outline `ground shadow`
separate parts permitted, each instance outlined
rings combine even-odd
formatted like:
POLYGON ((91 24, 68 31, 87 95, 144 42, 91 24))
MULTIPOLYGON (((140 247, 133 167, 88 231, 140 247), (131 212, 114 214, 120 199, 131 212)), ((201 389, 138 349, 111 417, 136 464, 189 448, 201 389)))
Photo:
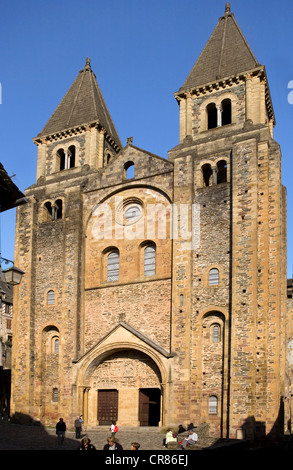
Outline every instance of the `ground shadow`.
POLYGON ((73 432, 67 431, 63 445, 59 447, 55 429, 56 428, 46 428, 38 421, 34 421, 30 416, 20 413, 16 413, 11 420, 5 419, 0 419, 0 450, 78 450, 81 440, 75 439, 75 435, 73 432))
POLYGON ((281 397, 278 415, 269 433, 266 432, 266 426, 264 422, 258 421, 252 416, 247 417, 241 428, 240 432, 241 438, 239 439, 219 439, 212 445, 207 448, 207 450, 226 450, 234 448, 245 450, 252 450, 256 451, 261 450, 293 450, 293 441, 290 433, 285 433, 284 420, 284 401, 281 397))

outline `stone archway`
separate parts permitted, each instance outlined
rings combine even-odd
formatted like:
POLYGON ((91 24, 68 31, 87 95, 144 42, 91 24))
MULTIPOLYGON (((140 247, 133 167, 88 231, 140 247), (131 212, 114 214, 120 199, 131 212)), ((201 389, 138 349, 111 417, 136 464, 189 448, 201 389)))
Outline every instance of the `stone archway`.
POLYGON ((157 426, 160 424, 162 411, 161 400, 161 389, 162 379, 160 371, 154 360, 146 354, 136 349, 122 349, 124 350, 109 351, 107 355, 103 355, 102 361, 96 361, 96 367, 91 369, 91 376, 89 379, 89 388, 87 404, 88 422, 93 425, 110 425, 112 420, 116 421, 121 425, 128 426, 151 425, 157 426), (143 416, 141 411, 143 406, 144 411, 143 416))

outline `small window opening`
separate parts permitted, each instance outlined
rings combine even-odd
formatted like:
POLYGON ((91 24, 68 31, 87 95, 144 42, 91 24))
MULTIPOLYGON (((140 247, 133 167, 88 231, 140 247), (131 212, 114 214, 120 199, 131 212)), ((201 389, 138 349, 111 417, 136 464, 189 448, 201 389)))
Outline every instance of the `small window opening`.
POLYGON ((132 161, 128 161, 130 162, 125 163, 124 168, 124 176, 126 179, 130 179, 134 178, 135 174, 135 166, 133 162, 132 161))
POLYGON ((52 399, 53 402, 58 402, 59 400, 59 392, 58 388, 54 387, 56 388, 53 388, 52 399))
POLYGON ((114 251, 110 252, 107 258, 107 281, 115 281, 119 280, 119 251, 117 250, 112 250, 114 251))
POLYGON ((229 99, 225 99, 222 103, 222 126, 226 125, 231 124, 232 120, 232 113, 231 100, 229 99))
POLYGON ((48 221, 52 219, 52 208, 51 201, 50 203, 49 201, 44 204, 44 221, 48 221))
POLYGON ((216 396, 211 396, 209 399, 209 414, 217 414, 218 410, 218 400, 216 396))
POLYGON ((47 304, 50 305, 54 305, 55 301, 55 294, 54 290, 49 290, 47 294, 47 304))
POLYGON ((214 268, 209 271, 209 284, 210 286, 214 286, 219 284, 219 270, 216 268, 214 268))
POLYGON ((144 275, 146 276, 150 276, 155 275, 156 271, 156 247, 153 243, 152 245, 148 245, 144 250, 144 275))
POLYGON ((54 341, 54 353, 57 354, 59 353, 59 338, 55 338, 54 341))
POLYGON ((61 171, 75 167, 75 162, 76 150, 74 144, 67 149, 67 151, 64 151, 64 149, 60 149, 57 151, 57 155, 59 159, 59 167, 60 171, 61 171))
POLYGON ((208 129, 212 129, 217 127, 217 118, 218 120, 217 113, 217 109, 215 104, 213 103, 212 103, 208 105, 206 109, 207 111, 208 129))
POLYGON ((212 342, 215 343, 219 343, 220 341, 220 326, 218 325, 213 325, 212 330, 212 342))
POLYGON ((74 145, 73 145, 69 147, 67 153, 67 168, 74 168, 75 166, 75 162, 76 150, 74 145))
POLYGON ((183 294, 180 294, 180 307, 183 307, 183 294))
POLYGON ((64 149, 59 149, 57 152, 57 154, 59 158, 59 167, 60 171, 64 170, 65 168, 65 154, 64 149))
POLYGON ((141 210, 139 206, 135 206, 133 205, 126 209, 124 215, 125 219, 129 222, 131 222, 135 220, 140 216, 141 212, 141 210))
POLYGON ((226 183, 227 181, 227 165, 226 161, 222 160, 217 163, 217 184, 226 183))
POLYGON ((212 184, 212 176, 213 172, 210 164, 206 164, 202 166, 203 180, 203 186, 211 186, 212 184))

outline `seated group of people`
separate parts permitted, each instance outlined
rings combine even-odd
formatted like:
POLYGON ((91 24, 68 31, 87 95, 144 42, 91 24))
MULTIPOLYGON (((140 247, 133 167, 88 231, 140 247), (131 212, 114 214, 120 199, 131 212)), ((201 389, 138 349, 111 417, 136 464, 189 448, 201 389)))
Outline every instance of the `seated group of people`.
MULTIPOLYGON (((122 445, 117 442, 116 441, 115 437, 112 436, 107 438, 107 443, 104 447, 103 450, 123 450, 123 449, 122 445)), ((79 450, 96 450, 96 447, 93 445, 88 437, 84 437, 81 442, 81 446, 80 446, 79 450)), ((140 444, 136 442, 132 442, 134 443, 131 443, 130 450, 137 450, 140 448, 140 444)))
MULTIPOLYGON (((193 446, 197 441, 198 439, 198 435, 193 431, 194 427, 193 423, 190 423, 187 429, 188 431, 188 436, 179 442, 181 449, 185 449, 189 446, 193 446)), ((168 429, 166 436, 163 442, 163 443, 167 448, 169 443, 178 443, 178 435, 186 431, 186 429, 180 424, 178 428, 178 432, 176 433, 172 432, 172 430, 168 429)))

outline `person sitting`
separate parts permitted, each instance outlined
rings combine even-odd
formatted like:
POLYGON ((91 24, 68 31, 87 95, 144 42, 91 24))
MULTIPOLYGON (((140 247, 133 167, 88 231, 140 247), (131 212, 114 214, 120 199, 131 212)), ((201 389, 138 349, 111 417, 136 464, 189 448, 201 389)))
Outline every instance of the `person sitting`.
POLYGON ((178 428, 178 434, 180 434, 186 431, 186 430, 182 425, 181 423, 178 428))
POLYGON ((95 446, 92 444, 90 439, 86 437, 84 437, 81 442, 81 446, 80 446, 79 450, 87 450, 85 451, 92 450, 96 450, 95 446))
POLYGON ((163 445, 168 448, 168 444, 171 443, 177 443, 177 437, 175 433, 174 434, 170 428, 167 431, 166 436, 163 441, 163 445))
POLYGON ((189 431, 188 437, 183 440, 181 444, 181 447, 182 449, 186 449, 186 447, 195 445, 196 441, 197 443, 198 438, 197 434, 191 429, 189 431))
POLYGON ((130 448, 130 450, 139 450, 140 446, 141 445, 137 442, 132 442, 130 448))
POLYGON ((123 447, 117 442, 116 442, 115 438, 111 436, 112 437, 108 437, 107 440, 108 443, 104 446, 103 450, 123 450, 123 447))

